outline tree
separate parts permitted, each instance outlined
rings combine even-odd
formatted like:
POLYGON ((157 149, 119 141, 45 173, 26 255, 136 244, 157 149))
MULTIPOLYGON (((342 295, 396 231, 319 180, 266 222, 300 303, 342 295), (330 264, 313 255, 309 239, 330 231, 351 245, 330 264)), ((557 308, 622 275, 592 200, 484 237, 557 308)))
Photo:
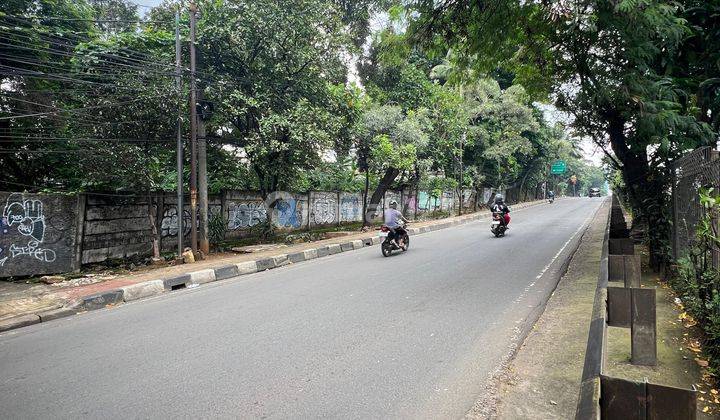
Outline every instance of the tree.
POLYGON ((611 158, 622 171, 629 198, 635 212, 634 222, 655 227, 648 243, 655 262, 664 254, 668 223, 664 216, 667 197, 658 191, 666 191, 668 162, 680 152, 709 141, 713 137, 710 128, 697 119, 691 102, 685 99, 696 95, 677 82, 671 75, 687 34, 692 31, 683 18, 680 4, 654 0, 643 1, 641 7, 635 0, 605 1, 582 0, 570 3, 497 1, 492 9, 479 2, 457 1, 436 8, 434 2, 422 0, 411 3, 417 17, 413 24, 415 39, 430 44, 436 44, 439 34, 462 58, 458 61, 482 71, 489 71, 499 66, 513 70, 517 81, 527 87, 533 97, 553 96, 557 107, 574 115, 574 127, 578 134, 591 138, 604 148, 612 148, 611 158))
MULTIPOLYGON (((428 134, 430 130, 430 123, 424 111, 408 111, 407 116, 399 106, 391 105, 383 105, 368 109, 358 123, 357 132, 358 143, 357 148, 360 159, 364 161, 368 176, 371 171, 379 175, 378 184, 368 202, 368 208, 371 212, 376 210, 385 193, 400 175, 410 173, 415 166, 418 156, 428 144, 428 134)), ((368 216, 366 210, 365 223, 369 223, 368 216)))
POLYGON ((240 150, 246 154, 263 194, 286 187, 297 175, 299 171, 313 168, 327 149, 331 148, 339 126, 338 116, 330 113, 326 106, 333 98, 329 85, 344 81, 346 69, 340 58, 340 53, 348 41, 342 34, 340 16, 331 3, 321 0, 307 0, 295 2, 275 1, 242 3, 198 2, 202 16, 198 25, 198 50, 201 87, 205 89, 208 100, 215 104, 215 112, 207 130, 216 133, 217 141, 240 150))

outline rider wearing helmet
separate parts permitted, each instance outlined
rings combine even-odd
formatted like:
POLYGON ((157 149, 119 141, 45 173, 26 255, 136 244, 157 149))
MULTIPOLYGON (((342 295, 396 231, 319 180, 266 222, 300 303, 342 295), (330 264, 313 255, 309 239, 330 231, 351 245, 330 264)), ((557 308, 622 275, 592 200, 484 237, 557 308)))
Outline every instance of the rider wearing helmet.
POLYGON ((398 204, 394 199, 389 202, 389 208, 385 210, 384 215, 384 223, 389 229, 389 239, 393 241, 394 245, 400 247, 396 240, 396 229, 401 227, 399 221, 407 223, 408 221, 397 208, 398 204))
POLYGON ((495 197, 495 202, 491 209, 493 213, 502 213, 504 217, 506 227, 509 229, 510 217, 509 215, 510 211, 509 207, 505 203, 502 195, 498 193, 495 197))

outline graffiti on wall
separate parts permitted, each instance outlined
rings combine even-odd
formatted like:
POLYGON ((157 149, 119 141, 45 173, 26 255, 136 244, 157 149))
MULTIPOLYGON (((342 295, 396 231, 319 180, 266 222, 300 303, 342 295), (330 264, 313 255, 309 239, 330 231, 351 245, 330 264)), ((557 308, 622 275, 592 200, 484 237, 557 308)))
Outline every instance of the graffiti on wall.
POLYGON ((346 196, 341 198, 340 209, 340 221, 343 222, 355 221, 360 220, 361 208, 360 201, 357 196, 346 196))
MULTIPOLYGON (((165 210, 163 216, 161 223, 161 235, 164 237, 177 236, 178 232, 178 221, 179 217, 176 205, 165 210)), ((183 231, 183 236, 188 235, 191 229, 190 223, 191 217, 189 210, 184 210, 182 223, 183 231)))
POLYGON ((312 204, 312 215, 314 224, 329 224, 335 221, 337 210, 337 200, 333 195, 327 194, 320 194, 322 195, 317 195, 312 204))
POLYGON ((30 256, 42 262, 53 262, 57 259, 55 251, 41 246, 44 240, 46 227, 43 205, 42 201, 37 199, 24 200, 20 197, 14 198, 11 194, 8 198, 2 214, 2 233, 6 234, 10 233, 11 229, 15 228, 20 235, 27 237, 27 246, 13 243, 9 248, 10 255, 3 258, 0 265, 4 265, 8 258, 14 258, 22 256, 30 256))
POLYGON ((267 210, 262 202, 250 202, 246 203, 230 203, 228 211, 228 230, 234 230, 251 227, 252 227, 264 222, 267 220, 267 210))
POLYGON ((431 196, 428 192, 420 191, 418 194, 418 211, 434 211, 438 209, 440 202, 439 198, 431 196))
POLYGON ((483 188, 483 194, 482 199, 484 204, 488 204, 489 203, 492 196, 492 189, 488 188, 483 188))
MULTIPOLYGON (((160 225, 161 237, 173 237, 178 235, 178 222, 179 217, 176 205, 172 205, 165 210, 160 225)), ((184 208, 183 213, 182 225, 183 231, 183 236, 189 235, 191 228, 191 216, 189 208, 184 208)), ((222 213, 221 205, 210 205, 208 209, 208 218, 210 223, 211 221, 222 213)), ((198 211, 196 219, 196 226, 200 227, 200 216, 198 211)))
POLYGON ((275 218, 277 226, 288 228, 297 228, 301 227, 303 223, 302 204, 300 201, 293 198, 278 199, 275 205, 276 216, 275 218))
POLYGON ((416 197, 413 193, 413 195, 409 195, 404 197, 404 205, 403 203, 404 212, 409 213, 413 212, 415 211, 416 201, 416 197))
POLYGON ((447 211, 451 211, 454 207, 454 193, 451 191, 444 191, 441 203, 442 203, 442 210, 447 211))

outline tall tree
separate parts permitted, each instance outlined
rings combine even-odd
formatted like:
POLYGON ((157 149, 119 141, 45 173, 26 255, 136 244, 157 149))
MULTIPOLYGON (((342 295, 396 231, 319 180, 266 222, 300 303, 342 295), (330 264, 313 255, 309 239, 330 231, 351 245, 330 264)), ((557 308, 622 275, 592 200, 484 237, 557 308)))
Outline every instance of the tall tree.
POLYGON ((508 0, 492 2, 455 1, 438 6, 433 1, 419 0, 411 4, 417 18, 413 23, 415 39, 431 45, 437 44, 439 35, 459 54, 461 63, 487 72, 499 66, 512 69, 518 79, 536 98, 551 94, 559 108, 574 115, 574 127, 579 134, 593 138, 601 147, 610 148, 616 165, 622 169, 629 198, 635 211, 635 222, 656 227, 648 241, 655 260, 664 254, 668 223, 664 215, 667 197, 658 191, 665 191, 668 161, 679 152, 711 140, 712 132, 696 118, 691 102, 684 99, 695 94, 684 90, 669 74, 690 29, 682 16, 682 7, 678 2, 622 0, 579 0, 571 2, 517 2, 508 0))

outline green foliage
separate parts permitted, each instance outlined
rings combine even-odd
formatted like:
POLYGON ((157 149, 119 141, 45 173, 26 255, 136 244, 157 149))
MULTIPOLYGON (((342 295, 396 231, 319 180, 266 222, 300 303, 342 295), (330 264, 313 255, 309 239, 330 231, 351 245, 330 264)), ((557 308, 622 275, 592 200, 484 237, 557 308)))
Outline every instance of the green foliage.
POLYGON ((221 214, 217 214, 209 217, 208 226, 209 240, 211 244, 218 244, 225 239, 225 235, 227 227, 227 219, 221 214))
POLYGON ((501 68, 514 74, 513 83, 524 86, 532 99, 553 97, 558 108, 571 114, 576 134, 591 139, 613 155, 613 164, 621 169, 625 182, 625 193, 636 215, 633 223, 657 228, 647 237, 654 263, 663 259, 668 237, 667 205, 670 162, 684 151, 714 141, 720 125, 718 117, 720 68, 716 64, 720 55, 717 41, 720 25, 716 17, 720 7, 717 2, 642 0, 607 1, 581 0, 566 4, 562 2, 521 2, 506 0, 494 2, 493 7, 486 7, 485 2, 455 1, 438 8, 434 1, 419 0, 408 2, 412 38, 439 53, 452 49, 456 54, 453 65, 472 68, 479 73, 489 73, 501 68))
POLYGON ((720 246, 720 240, 717 229, 717 221, 720 214, 720 195, 712 189, 701 189, 699 193, 700 202, 704 210, 704 217, 700 219, 695 232, 696 238, 687 256, 680 259, 677 264, 677 275, 671 279, 671 284, 681 298, 686 309, 699 323, 706 335, 708 341, 706 347, 711 359, 712 367, 716 372, 720 371, 720 269, 713 264, 713 250, 717 251, 720 246))

